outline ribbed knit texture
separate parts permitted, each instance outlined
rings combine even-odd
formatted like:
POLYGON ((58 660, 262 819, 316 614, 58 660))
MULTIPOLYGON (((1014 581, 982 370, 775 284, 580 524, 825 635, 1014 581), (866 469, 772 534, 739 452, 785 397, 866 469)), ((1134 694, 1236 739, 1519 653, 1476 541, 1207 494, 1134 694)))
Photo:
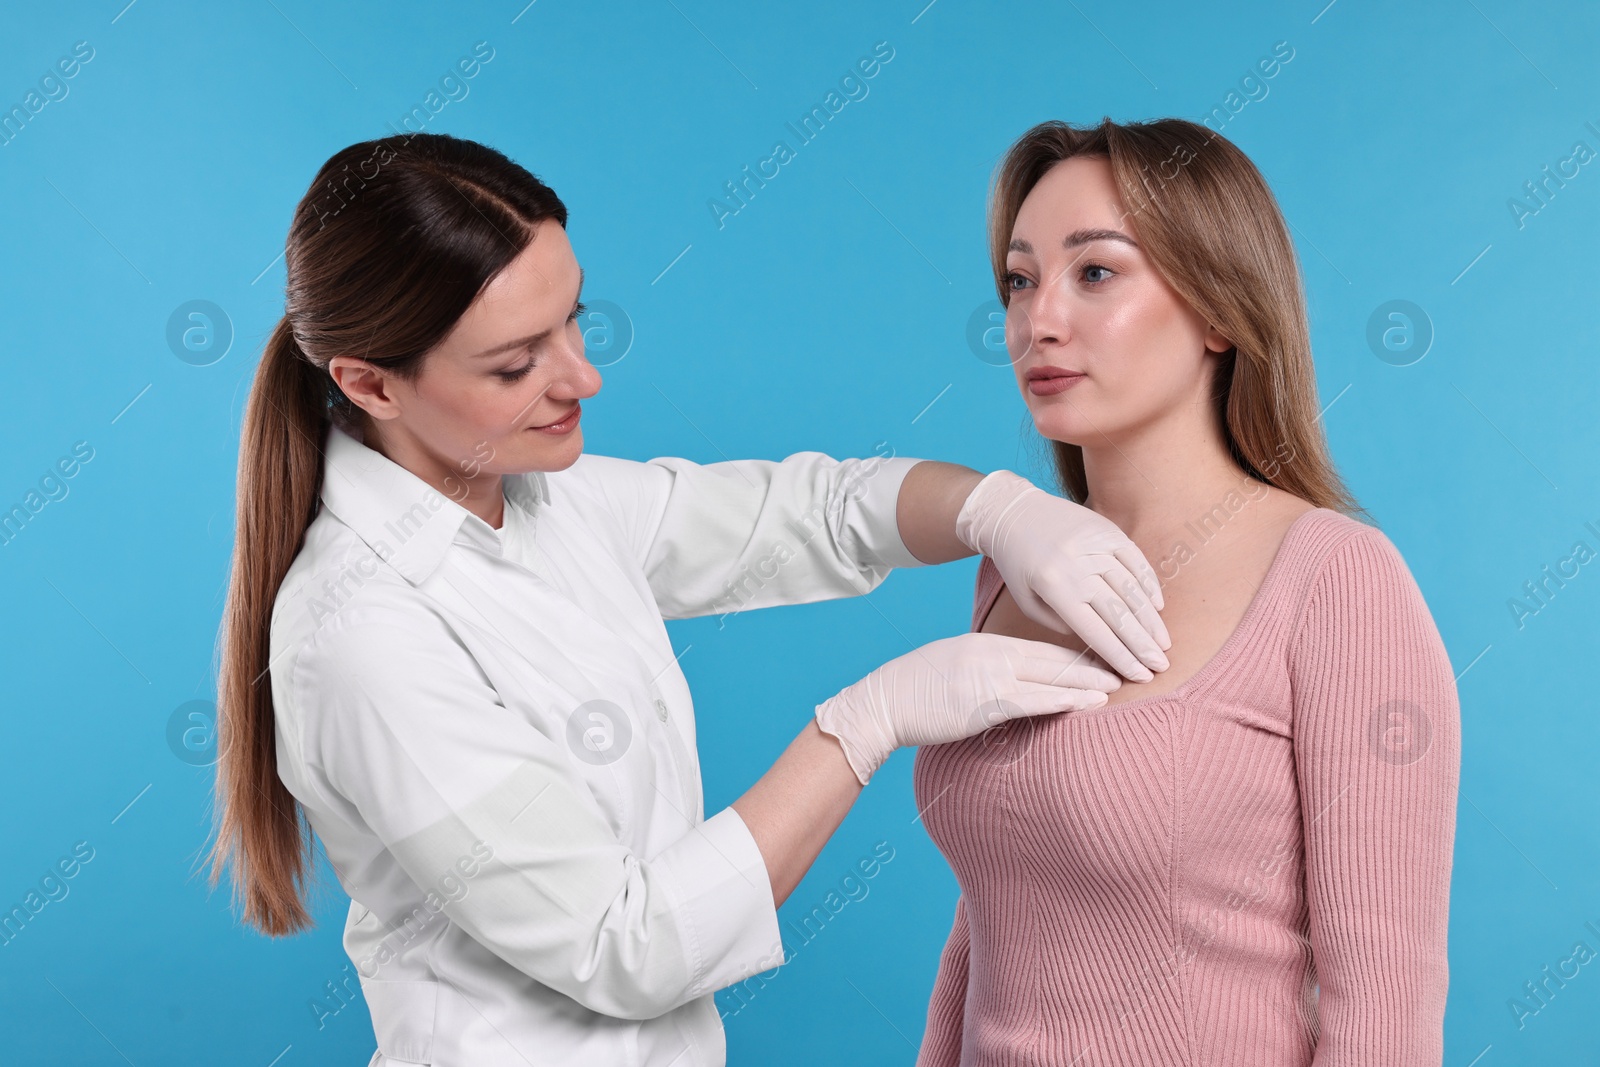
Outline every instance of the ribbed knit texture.
MULTIPOLYGON (((961 891, 930 1005, 919 1067, 1214 1065, 1218 1067, 1438 1067, 1447 984, 1447 916, 1459 762, 1459 705, 1450 661, 1420 591, 1395 547, 1379 530, 1319 507, 1296 518, 1238 628, 1213 658, 1174 691, 1090 711, 1021 719, 973 739, 919 750, 914 768, 917 803, 929 832, 955 872, 961 891)), ((987 557, 979 567, 972 628, 980 629, 1003 584, 987 557)))

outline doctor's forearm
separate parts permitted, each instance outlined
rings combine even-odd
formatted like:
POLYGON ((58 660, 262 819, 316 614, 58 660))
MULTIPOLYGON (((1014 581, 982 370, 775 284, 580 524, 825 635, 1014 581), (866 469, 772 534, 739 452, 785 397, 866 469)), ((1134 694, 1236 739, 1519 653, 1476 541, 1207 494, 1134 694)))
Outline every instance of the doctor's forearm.
POLYGON ((748 827, 767 867, 775 906, 781 906, 802 879, 863 789, 836 739, 822 732, 813 718, 762 778, 732 805, 748 827))
POLYGON ((898 528, 907 550, 927 564, 943 563, 973 555, 973 550, 955 537, 955 520, 966 500, 983 475, 967 467, 936 461, 922 461, 907 472, 899 491, 896 509, 898 528))
MULTIPOLYGON (((802 879, 863 789, 838 740, 822 732, 812 719, 758 783, 731 805, 747 826, 766 864, 775 904, 780 907, 802 879)), ((906 472, 896 499, 896 523, 905 548, 924 563, 937 564, 973 555, 973 550, 955 537, 956 516, 983 475, 967 467, 936 461, 921 461, 906 472)))

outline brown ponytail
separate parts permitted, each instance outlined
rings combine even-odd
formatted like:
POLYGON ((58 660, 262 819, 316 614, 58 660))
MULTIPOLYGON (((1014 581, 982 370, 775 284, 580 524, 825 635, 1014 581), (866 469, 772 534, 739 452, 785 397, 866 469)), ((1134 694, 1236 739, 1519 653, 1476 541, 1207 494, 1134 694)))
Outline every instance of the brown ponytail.
POLYGON ((401 378, 415 379, 426 353, 447 335, 483 287, 526 247, 538 222, 550 217, 566 226, 566 208, 545 184, 493 148, 444 134, 416 134, 353 144, 328 159, 296 209, 286 248, 286 311, 265 345, 244 413, 238 469, 236 542, 220 637, 215 838, 209 855, 211 885, 231 865, 234 895, 245 923, 271 935, 289 935, 312 925, 303 897, 313 864, 313 841, 301 807, 278 774, 271 684, 270 620, 276 596, 318 511, 323 471, 322 450, 330 421, 354 428, 361 414, 336 386, 326 367, 335 354, 359 356, 401 378))
POLYGON ((218 793, 224 797, 210 879, 215 884, 229 850, 235 855, 235 896, 245 922, 275 936, 291 933, 311 925, 302 897, 312 839, 302 828, 300 807, 277 774, 271 689, 266 677, 269 660, 268 623, 277 590, 297 554, 315 511, 321 484, 321 443, 329 421, 326 376, 302 356, 286 316, 269 337, 244 414, 238 476, 236 537, 231 580, 223 620, 225 649, 218 676, 218 708, 225 708, 219 738, 218 793))

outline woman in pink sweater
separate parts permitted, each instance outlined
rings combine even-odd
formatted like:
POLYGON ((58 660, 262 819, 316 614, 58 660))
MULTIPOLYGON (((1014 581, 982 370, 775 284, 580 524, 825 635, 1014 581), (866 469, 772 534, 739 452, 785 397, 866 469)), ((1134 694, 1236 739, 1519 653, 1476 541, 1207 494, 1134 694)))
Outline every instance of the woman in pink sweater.
MULTIPOLYGON (((1024 134, 999 167, 991 211, 991 252, 1015 374, 1036 427, 1051 445, 1066 494, 1120 524, 1161 573, 1171 648, 1166 672, 1122 686, 1097 710, 1018 720, 967 741, 921 749, 914 768, 918 807, 962 890, 933 992, 919 1065, 1215 1065, 1219 1067, 1410 1067, 1440 1064, 1447 981, 1447 915, 1459 758, 1459 708, 1450 661, 1418 587, 1391 541, 1365 522, 1326 456, 1298 267, 1282 215, 1258 171, 1233 144, 1182 119, 1121 126, 1108 121, 1089 129, 1048 122, 1024 134)), ((1023 613, 987 557, 980 564, 972 629, 1084 647, 1023 613)))

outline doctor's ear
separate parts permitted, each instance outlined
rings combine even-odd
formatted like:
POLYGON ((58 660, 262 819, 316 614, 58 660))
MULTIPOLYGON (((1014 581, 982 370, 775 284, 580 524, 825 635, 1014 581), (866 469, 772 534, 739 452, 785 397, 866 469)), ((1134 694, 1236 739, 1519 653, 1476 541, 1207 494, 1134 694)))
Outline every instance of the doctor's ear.
POLYGON ((1204 341, 1207 350, 1216 353, 1223 353, 1235 347, 1234 343, 1217 330, 1215 326, 1207 323, 1204 341))
POLYGON ((336 356, 329 361, 328 371, 337 386, 351 402, 375 419, 386 420, 398 417, 401 409, 395 398, 395 389, 398 379, 381 368, 363 359, 347 356, 336 356))

